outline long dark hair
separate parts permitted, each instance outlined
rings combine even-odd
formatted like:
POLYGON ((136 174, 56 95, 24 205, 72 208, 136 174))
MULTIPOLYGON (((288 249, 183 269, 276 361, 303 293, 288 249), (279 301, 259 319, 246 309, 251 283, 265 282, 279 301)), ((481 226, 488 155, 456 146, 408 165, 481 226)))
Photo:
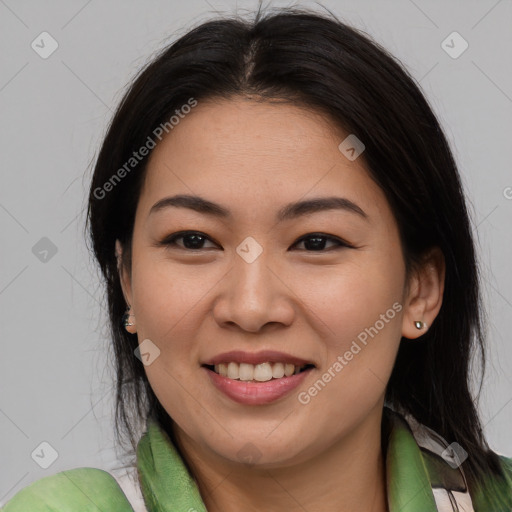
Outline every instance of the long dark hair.
POLYGON ((485 360, 483 327, 478 270, 468 213, 457 167, 442 129, 417 84, 400 62, 365 34, 335 18, 302 9, 287 9, 269 14, 259 10, 252 21, 231 17, 211 20, 191 30, 155 57, 130 85, 113 118, 96 161, 88 205, 88 222, 93 250, 105 280, 111 330, 117 370, 116 423, 118 441, 127 436, 134 451, 138 440, 138 429, 150 416, 168 426, 171 421, 150 387, 141 362, 134 355, 138 337, 126 332, 120 324, 126 305, 121 288, 114 250, 115 239, 119 239, 125 248, 123 265, 131 266, 130 248, 136 208, 148 158, 142 159, 133 170, 125 164, 179 108, 191 101, 250 94, 261 99, 280 99, 324 113, 348 133, 354 133, 365 145, 364 160, 371 176, 385 194, 398 223, 407 270, 411 269, 425 251, 437 245, 443 251, 446 263, 444 298, 440 313, 427 333, 414 342, 401 341, 396 363, 387 388, 386 401, 397 410, 409 413, 451 442, 457 442, 470 454, 464 466, 472 491, 482 482, 485 474, 503 475, 498 456, 487 446, 471 389, 470 364, 474 355, 479 355, 483 370, 485 360), (123 167, 122 179, 112 178, 123 167))

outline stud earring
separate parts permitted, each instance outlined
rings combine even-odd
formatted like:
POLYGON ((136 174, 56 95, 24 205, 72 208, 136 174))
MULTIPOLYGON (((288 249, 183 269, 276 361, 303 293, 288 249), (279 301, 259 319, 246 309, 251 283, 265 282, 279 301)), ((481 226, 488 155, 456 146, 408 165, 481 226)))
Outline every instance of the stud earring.
POLYGON ((414 321, 414 324, 417 329, 420 330, 424 328, 426 328, 426 323, 421 321, 414 321))
POLYGON ((122 319, 122 323, 126 330, 131 333, 131 330, 128 328, 135 326, 135 315, 131 313, 130 312, 131 308, 132 307, 128 306, 124 314, 122 319))

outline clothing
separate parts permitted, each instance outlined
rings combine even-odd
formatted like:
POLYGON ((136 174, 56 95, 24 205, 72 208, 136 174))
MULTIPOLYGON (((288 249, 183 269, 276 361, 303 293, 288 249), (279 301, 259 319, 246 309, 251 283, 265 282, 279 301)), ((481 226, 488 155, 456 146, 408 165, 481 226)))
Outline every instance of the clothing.
MULTIPOLYGON (((475 496, 470 497, 465 486, 464 475, 454 464, 449 464, 439 455, 447 449, 447 443, 439 436, 410 417, 405 418, 385 407, 383 417, 389 436, 385 443, 385 452, 388 504, 390 512, 430 512, 459 510, 465 512, 512 512, 512 459, 500 456, 506 475, 506 484, 499 488, 493 479, 489 479, 485 488, 475 496), (489 497, 501 493, 504 504, 502 508, 490 508, 489 497)), ((114 476, 104 470, 93 468, 77 468, 40 479, 21 490, 2 508, 2 512, 135 512, 133 507, 114 476)), ((194 479, 190 475, 181 457, 165 432, 157 422, 150 420, 148 426, 137 447, 137 469, 147 512, 207 512, 194 479)), ((121 484, 127 489, 127 479, 121 484)))

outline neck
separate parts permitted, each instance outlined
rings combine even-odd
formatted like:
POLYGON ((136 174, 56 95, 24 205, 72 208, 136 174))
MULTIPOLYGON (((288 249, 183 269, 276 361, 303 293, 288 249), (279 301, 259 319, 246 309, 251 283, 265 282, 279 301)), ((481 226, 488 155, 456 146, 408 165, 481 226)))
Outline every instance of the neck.
POLYGON ((338 512, 387 512, 385 467, 381 444, 382 408, 377 408, 351 433, 333 444, 326 450, 301 464, 262 470, 258 465, 247 466, 205 451, 178 428, 175 433, 181 450, 197 482, 202 498, 209 512, 261 511, 274 512, 285 510, 292 512, 322 512, 329 509, 338 512))

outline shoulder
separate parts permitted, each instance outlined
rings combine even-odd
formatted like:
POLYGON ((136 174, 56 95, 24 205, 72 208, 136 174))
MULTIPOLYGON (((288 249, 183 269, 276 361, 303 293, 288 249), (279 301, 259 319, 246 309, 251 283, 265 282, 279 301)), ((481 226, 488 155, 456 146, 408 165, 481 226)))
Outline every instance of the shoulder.
POLYGON ((133 512, 131 505, 115 478, 109 472, 96 468, 76 468, 57 473, 40 479, 22 489, 2 508, 0 512, 55 512, 76 510, 82 512, 96 512, 100 510, 107 510, 111 512, 133 512))
POLYGON ((512 494, 512 457, 502 456, 504 455, 498 455, 504 474, 505 474, 505 478, 510 488, 512 494))
POLYGON ((496 453, 503 471, 503 478, 497 478, 496 475, 489 475, 483 479, 483 485, 479 487, 473 498, 474 507, 477 512, 482 511, 496 510, 497 512, 512 510, 512 458, 505 456, 496 453))
POLYGON ((501 455, 499 455, 500 460, 505 470, 509 475, 512 474, 512 457, 508 457, 501 455))

